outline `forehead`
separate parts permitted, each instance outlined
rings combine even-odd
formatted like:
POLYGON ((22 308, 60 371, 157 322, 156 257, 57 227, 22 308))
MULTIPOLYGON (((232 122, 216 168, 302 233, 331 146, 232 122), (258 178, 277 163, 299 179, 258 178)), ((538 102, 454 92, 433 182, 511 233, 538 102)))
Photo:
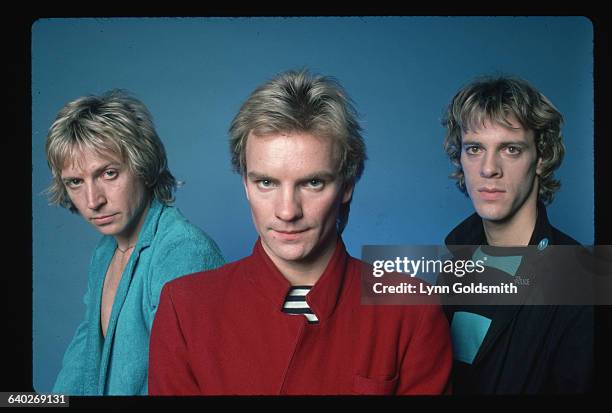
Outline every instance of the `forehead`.
POLYGON ((109 163, 122 165, 123 163, 120 156, 110 151, 103 151, 90 148, 73 146, 65 157, 62 168, 62 175, 70 173, 84 173, 95 170, 109 163))
POLYGON ((260 136, 250 134, 247 140, 246 149, 246 164, 248 172, 253 171, 262 173, 305 174, 314 171, 336 172, 339 165, 339 147, 331 138, 318 136, 309 133, 299 132, 291 133, 277 133, 260 136))
POLYGON ((506 124, 496 120, 486 118, 479 122, 472 122, 469 129, 462 133, 463 139, 467 141, 490 142, 494 143, 497 142, 501 143, 508 142, 523 142, 527 144, 534 143, 534 135, 533 131, 529 129, 525 129, 515 116, 510 114, 505 118, 506 124))

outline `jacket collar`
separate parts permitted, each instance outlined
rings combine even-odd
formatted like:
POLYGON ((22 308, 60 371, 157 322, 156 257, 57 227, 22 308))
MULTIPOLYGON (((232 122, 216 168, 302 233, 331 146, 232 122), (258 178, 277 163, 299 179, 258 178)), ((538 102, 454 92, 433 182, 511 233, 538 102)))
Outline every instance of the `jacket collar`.
MULTIPOLYGON (((487 245, 487 243, 482 220, 478 214, 474 213, 454 228, 447 236, 445 240, 445 245, 487 245)), ((535 225, 532 234, 530 238, 529 245, 536 245, 545 239, 547 243, 553 240, 553 230, 547 216, 546 208, 542 202, 538 202, 537 207, 537 216, 535 225)))
POLYGON ((538 202, 536 223, 529 242, 529 245, 537 245, 545 241, 547 245, 550 243, 554 243, 554 237, 553 228, 550 223, 548 219, 546 208, 542 202, 538 202))
MULTIPOLYGON (((154 198, 150 203, 145 219, 139 233, 133 255, 138 252, 151 245, 157 231, 160 217, 165 207, 161 202, 154 198)), ((110 260, 117 246, 117 242, 113 236, 105 235, 101 242, 102 252, 101 261, 110 260)))
POLYGON ((153 198, 149 206, 148 212, 138 237, 137 245, 137 249, 141 250, 151 244, 157 231, 160 216, 165 206, 155 198, 153 198))
MULTIPOLYGON (((332 314, 342 294, 348 262, 348 255, 343 242, 339 236, 333 255, 321 276, 312 288, 306 297, 306 301, 321 323, 325 322, 332 314)), ((277 309, 281 312, 286 298, 292 286, 272 261, 265 251, 259 238, 254 246, 252 255, 248 257, 250 269, 248 273, 250 281, 259 289, 262 294, 268 298, 277 309)))

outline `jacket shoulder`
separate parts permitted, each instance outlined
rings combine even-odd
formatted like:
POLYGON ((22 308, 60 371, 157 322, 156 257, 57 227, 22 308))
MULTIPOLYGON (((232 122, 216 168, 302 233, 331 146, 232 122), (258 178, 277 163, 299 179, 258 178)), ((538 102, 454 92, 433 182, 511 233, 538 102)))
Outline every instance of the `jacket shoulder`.
POLYGON ((169 206, 165 206, 160 216, 157 226, 154 238, 154 243, 159 246, 162 245, 169 248, 178 246, 186 252, 190 251, 209 256, 214 257, 215 267, 224 262, 220 248, 212 238, 200 228, 192 223, 175 207, 169 206))
POLYGON ((212 239, 200 228, 189 221, 176 207, 166 206, 160 216, 156 234, 164 237, 187 236, 208 241, 212 241, 212 239))
POLYGON ((195 298, 204 295, 212 297, 217 296, 223 296, 222 292, 226 290, 230 290, 232 285, 242 282, 241 275, 245 273, 242 264, 244 259, 238 261, 232 262, 210 270, 200 271, 178 277, 166 283, 165 287, 173 297, 178 296, 186 298, 191 297, 195 298))
POLYGON ((553 226, 551 226, 552 233, 553 239, 551 243, 551 244, 556 245, 581 245, 578 241, 573 238, 565 233, 559 230, 553 226))

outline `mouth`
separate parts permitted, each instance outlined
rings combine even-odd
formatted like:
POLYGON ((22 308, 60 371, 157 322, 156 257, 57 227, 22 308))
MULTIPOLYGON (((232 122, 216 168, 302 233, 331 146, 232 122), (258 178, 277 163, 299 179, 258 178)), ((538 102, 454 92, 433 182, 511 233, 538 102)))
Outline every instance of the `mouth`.
POLYGON ((478 189, 478 192, 483 199, 486 200, 496 200, 502 197, 503 195, 507 191, 496 188, 484 187, 478 189))
POLYGON ((303 234, 308 231, 306 230, 308 229, 294 230, 281 230, 271 229, 271 231, 275 234, 278 239, 286 241, 292 241, 297 239, 303 234))
POLYGON ((89 219, 96 225, 104 225, 109 223, 113 221, 115 215, 118 215, 116 214, 109 214, 111 215, 106 215, 96 216, 89 219))

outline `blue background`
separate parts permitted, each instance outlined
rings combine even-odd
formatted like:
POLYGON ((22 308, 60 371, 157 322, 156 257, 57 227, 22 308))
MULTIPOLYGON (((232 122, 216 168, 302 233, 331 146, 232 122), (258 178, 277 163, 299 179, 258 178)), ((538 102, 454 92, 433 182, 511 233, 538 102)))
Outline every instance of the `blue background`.
POLYGON ((172 173, 187 184, 178 191, 176 204, 187 217, 215 239, 229 262, 249 254, 256 236, 239 176, 231 172, 227 135, 228 124, 250 92, 262 82, 287 69, 309 67, 313 72, 337 77, 356 103, 362 122, 369 157, 363 177, 356 189, 349 223, 343 237, 351 254, 359 258, 363 244, 441 244, 448 231, 473 211, 470 202, 447 177, 453 169, 442 148, 444 132, 440 122, 445 106, 460 87, 481 74, 506 74, 524 77, 550 98, 567 119, 563 129, 567 151, 564 162, 557 174, 563 185, 549 211, 551 222, 584 244, 593 244, 593 29, 590 21, 582 17, 274 17, 266 18, 177 18, 41 19, 32 25, 32 199, 33 227, 33 385, 38 392, 50 392, 66 348, 85 312, 82 298, 86 288, 88 261, 100 234, 77 215, 50 205, 42 193, 51 179, 44 155, 44 142, 48 128, 63 105, 80 96, 116 88, 129 89, 151 110, 159 134, 165 144, 172 173))

